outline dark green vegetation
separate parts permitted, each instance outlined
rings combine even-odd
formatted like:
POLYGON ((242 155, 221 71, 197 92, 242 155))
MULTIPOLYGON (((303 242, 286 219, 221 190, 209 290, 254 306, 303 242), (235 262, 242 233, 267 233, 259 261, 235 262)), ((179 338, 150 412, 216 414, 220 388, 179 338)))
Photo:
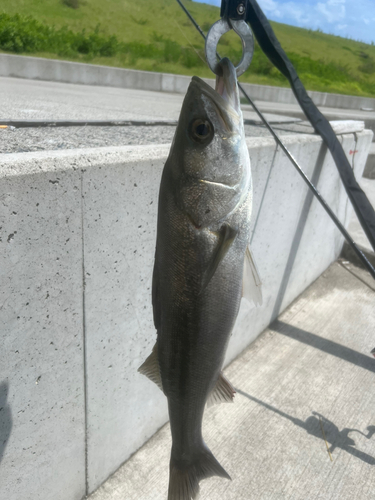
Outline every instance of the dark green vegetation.
MULTIPOLYGON (((203 41, 174 0, 65 0, 2 0, 0 7, 0 50, 5 52, 66 59, 106 65, 210 77, 211 73, 205 64, 203 41)), ((277 36, 296 68, 307 89, 350 94, 375 96, 375 47, 359 42, 324 34, 319 31, 306 30, 277 23, 272 23, 277 36)), ((254 58, 249 70, 240 80, 271 85, 288 86, 287 81, 269 62, 257 45, 254 58)), ((219 17, 219 9, 205 4, 199 4, 186 0, 186 4, 205 32, 219 17)), ((220 54, 229 56, 234 63, 241 58, 241 45, 235 34, 229 33, 220 43, 220 54)))

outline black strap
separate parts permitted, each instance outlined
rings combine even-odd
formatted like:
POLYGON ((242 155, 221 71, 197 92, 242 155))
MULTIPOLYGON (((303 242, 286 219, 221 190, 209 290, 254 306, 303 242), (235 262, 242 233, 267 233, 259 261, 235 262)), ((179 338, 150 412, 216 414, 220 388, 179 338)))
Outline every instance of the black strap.
POLYGON ((259 44, 263 51, 278 70, 287 78, 300 105, 313 127, 320 135, 332 154, 346 191, 364 231, 375 252, 375 212, 367 197, 356 181, 352 169, 343 149, 334 132, 329 122, 319 110, 308 95, 291 62, 282 48, 271 26, 256 0, 248 0, 246 7, 246 20, 250 25, 259 44))

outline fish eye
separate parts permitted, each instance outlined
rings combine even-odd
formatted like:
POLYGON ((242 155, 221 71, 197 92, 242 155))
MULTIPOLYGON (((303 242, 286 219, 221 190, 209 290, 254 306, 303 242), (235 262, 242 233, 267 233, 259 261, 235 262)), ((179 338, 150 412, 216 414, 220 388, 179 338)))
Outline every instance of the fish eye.
POLYGON ((213 127, 210 121, 206 119, 205 120, 201 119, 196 119, 191 123, 190 130, 190 135, 194 141, 202 144, 206 144, 212 140, 213 136, 213 131, 214 133, 213 127))

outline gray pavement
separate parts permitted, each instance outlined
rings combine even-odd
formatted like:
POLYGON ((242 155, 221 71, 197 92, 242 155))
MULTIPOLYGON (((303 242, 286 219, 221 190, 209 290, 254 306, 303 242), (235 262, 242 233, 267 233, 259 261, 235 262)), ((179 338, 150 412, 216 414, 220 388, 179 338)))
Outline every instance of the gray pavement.
MULTIPOLYGON (((375 133, 375 110, 367 111, 360 109, 345 109, 317 106, 320 110, 329 121, 338 120, 360 120, 365 122, 366 128, 371 130, 375 133)), ((290 104, 259 101, 255 101, 257 105, 262 112, 271 112, 275 114, 286 114, 291 117, 299 118, 306 121, 306 117, 298 104, 290 104)), ((252 110, 251 106, 245 104, 242 108, 252 110)))
MULTIPOLYGON (((65 120, 177 120, 184 96, 180 94, 108 87, 93 86, 0 77, 0 120, 65 120)), ((173 137, 175 127, 169 126, 138 127, 140 126, 110 127, 87 126, 83 127, 35 128, 0 129, 0 153, 25 152, 29 151, 48 150, 160 143, 170 143, 173 137)), ((271 122, 281 135, 287 135, 293 133, 313 133, 313 129, 308 124, 300 125, 300 119, 267 112, 265 117, 271 122)), ((245 127, 246 136, 261 137, 270 135, 254 111, 244 106, 244 118, 248 123, 245 127)))
MULTIPOLYGON (((375 110, 368 111, 352 109, 346 109, 317 106, 329 120, 364 120, 362 121, 371 120, 375 120, 375 110)), ((291 116, 296 116, 304 120, 304 116, 303 112, 298 104, 294 104, 278 103, 262 101, 256 101, 257 106, 263 111, 266 112, 279 113, 291 116)), ((243 109, 252 109, 250 105, 245 104, 243 109)))
MULTIPOLYGON (((157 143, 162 144, 171 143, 175 130, 175 126, 167 125, 163 126, 110 126, 104 127, 98 126, 64 127, 22 128, 16 128, 0 129, 0 153, 28 152, 28 151, 51 150, 84 148, 131 145, 141 145, 157 143)), ((314 133, 301 126, 288 123, 284 125, 275 125, 274 127, 280 135, 289 135, 293 133, 314 133)), ((245 135, 251 137, 265 137, 270 135, 267 129, 259 125, 245 125, 245 135)))
POLYGON ((6 120, 27 119, 72 120, 84 119, 89 120, 114 119, 146 119, 162 118, 167 119, 175 119, 179 112, 184 95, 107 87, 91 86, 1 77, 0 82, 0 119, 6 120))
POLYGON ((113 146, 136 145, 141 145, 157 143, 162 144, 171 142, 174 134, 175 126, 154 126, 150 127, 144 126, 110 126, 106 127, 92 126, 83 126, 81 127, 36 128, 0 129, 0 153, 7 153, 24 152, 44 150, 56 150, 90 148, 113 146))
MULTIPOLYGON (((72 84, 0 77, 0 120, 66 120, 177 120, 184 96, 180 94, 130 89, 72 84)), ((47 149, 69 149, 73 148, 144 144, 170 142, 173 136, 174 130, 172 126, 160 127, 88 127, 83 127, 0 130, 0 153, 32 151, 47 149)), ((315 133, 309 123, 300 119, 303 115, 298 105, 288 105, 281 103, 258 102, 259 107, 264 111, 266 117, 280 135, 295 133, 315 133)), ((265 128, 259 118, 249 105, 242 105, 247 136, 268 136, 269 132, 265 128)), ((363 119, 374 116, 375 112, 368 112, 349 110, 335 110, 336 114, 331 119, 363 119)))
MULTIPOLYGON (((89 120, 112 119, 177 119, 184 96, 183 94, 119 88, 72 84, 4 77, 0 77, 0 119, 8 120, 23 119, 48 119, 52 120, 65 119, 85 119, 89 120)), ((270 114, 269 118, 275 122, 274 114, 289 117, 297 117, 305 120, 303 113, 298 105, 273 102, 255 101, 262 111, 270 114)), ((375 121, 375 111, 369 111, 319 107, 330 120, 339 119, 347 119, 369 121, 375 121)), ((257 118, 250 105, 244 103, 243 107, 245 118, 257 118)))
MULTIPOLYGON (((0 120, 80 120, 102 120, 115 119, 128 120, 178 119, 184 95, 182 94, 131 89, 83 85, 22 79, 6 77, 0 77, 0 120)), ((279 113, 275 114, 271 111, 266 117, 273 122, 295 122, 296 118, 286 117, 280 117, 279 113)), ((254 110, 246 108, 244 112, 245 118, 261 123, 254 110)))
MULTIPOLYGON (((375 397, 373 389, 375 381, 375 361, 369 353, 375 345, 375 289, 373 280, 366 272, 347 263, 335 263, 311 286, 243 353, 224 372, 237 389, 234 405, 221 405, 205 410, 204 435, 208 445, 231 476, 233 481, 212 478, 201 483, 201 500, 370 500, 374 498, 375 478, 375 397)), ((171 443, 169 425, 166 425, 91 496, 89 500, 166 500, 169 456, 171 443)))
MULTIPOLYGON (((64 120, 177 120, 179 115, 184 96, 180 94, 164 93, 150 91, 49 82, 0 77, 0 120, 64 120)), ((0 153, 24 152, 31 151, 146 144, 159 143, 170 143, 174 134, 175 127, 168 125, 148 127, 144 126, 106 127, 93 126, 77 127, 0 129, 0 153)), ((295 132, 313 133, 311 128, 299 125, 299 119, 269 113, 265 116, 279 131, 282 136, 295 132)), ((245 126, 246 136, 268 136, 269 132, 261 125, 261 121, 254 112, 246 109, 243 117, 251 123, 245 126)))

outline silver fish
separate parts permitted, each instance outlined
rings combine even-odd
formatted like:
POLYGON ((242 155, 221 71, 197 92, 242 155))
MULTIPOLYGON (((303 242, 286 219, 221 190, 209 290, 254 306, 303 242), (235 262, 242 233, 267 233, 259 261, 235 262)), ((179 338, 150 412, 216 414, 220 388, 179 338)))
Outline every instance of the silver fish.
POLYGON ((188 500, 196 498, 199 491, 199 481, 215 475, 231 479, 209 450, 202 437, 202 420, 206 403, 232 401, 235 390, 221 372, 228 341, 237 316, 243 291, 243 273, 249 274, 251 284, 249 294, 257 298, 258 279, 248 248, 252 202, 252 187, 250 161, 246 144, 235 69, 227 58, 220 62, 221 76, 217 78, 216 91, 198 77, 193 77, 184 100, 172 147, 162 175, 159 197, 157 236, 152 295, 154 320, 157 331, 157 341, 152 353, 139 369, 162 389, 168 400, 172 443, 168 500, 188 500))

